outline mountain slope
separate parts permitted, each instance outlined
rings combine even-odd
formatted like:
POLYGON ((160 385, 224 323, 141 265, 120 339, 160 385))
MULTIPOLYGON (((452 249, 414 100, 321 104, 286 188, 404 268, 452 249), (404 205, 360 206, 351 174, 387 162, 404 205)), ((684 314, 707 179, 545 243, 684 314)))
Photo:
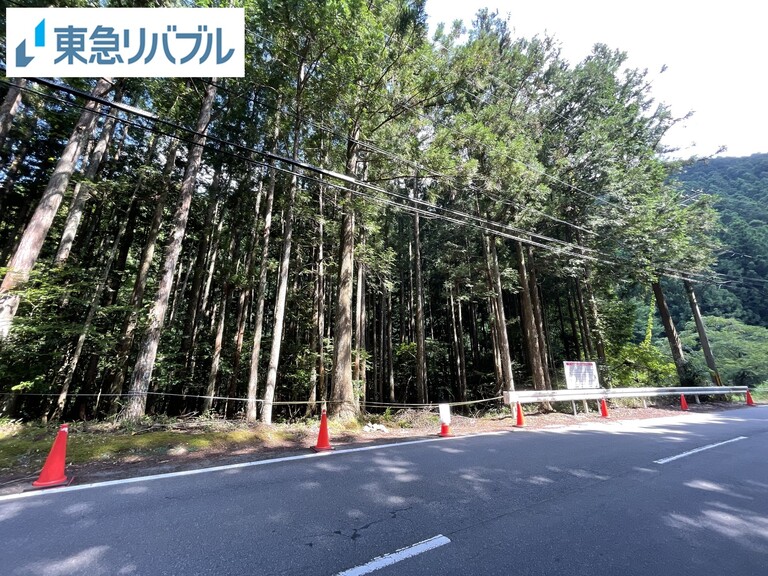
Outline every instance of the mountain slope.
POLYGON ((768 154, 756 154, 748 157, 738 158, 718 158, 698 163, 686 168, 677 177, 685 190, 692 194, 701 191, 719 196, 716 206, 720 213, 723 226, 720 236, 725 248, 717 264, 717 271, 726 275, 733 281, 721 287, 709 287, 703 290, 702 307, 705 314, 737 318, 751 324, 768 326, 768 154))

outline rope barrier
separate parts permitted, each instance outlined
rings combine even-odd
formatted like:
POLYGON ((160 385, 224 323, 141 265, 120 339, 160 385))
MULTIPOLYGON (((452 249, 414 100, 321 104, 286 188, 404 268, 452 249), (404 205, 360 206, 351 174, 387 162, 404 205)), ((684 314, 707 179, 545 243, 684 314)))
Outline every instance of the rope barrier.
MULTIPOLYGON (((128 392, 123 394, 107 393, 69 393, 68 398, 85 397, 112 397, 129 398, 147 396, 157 396, 180 397, 191 399, 201 399, 246 402, 265 403, 264 399, 253 399, 217 396, 184 394, 160 392, 132 393, 128 392)), ((390 403, 371 401, 360 401, 360 405, 375 408, 418 408, 435 409, 440 404, 447 404, 452 407, 463 406, 502 400, 503 396, 461 402, 406 403, 390 403)), ((272 406, 297 405, 336 404, 351 404, 355 401, 317 400, 313 401, 305 400, 293 400, 291 401, 274 401, 270 403, 272 406)), ((58 393, 7 392, 0 392, 0 396, 10 396, 59 397, 58 393)))
POLYGON ((502 395, 497 397, 481 399, 477 400, 460 402, 440 402, 424 404, 389 403, 375 402, 371 402, 365 401, 360 403, 364 405, 375 407, 421 407, 432 408, 442 404, 447 404, 452 407, 459 406, 463 406, 488 402, 491 402, 504 399, 502 395))

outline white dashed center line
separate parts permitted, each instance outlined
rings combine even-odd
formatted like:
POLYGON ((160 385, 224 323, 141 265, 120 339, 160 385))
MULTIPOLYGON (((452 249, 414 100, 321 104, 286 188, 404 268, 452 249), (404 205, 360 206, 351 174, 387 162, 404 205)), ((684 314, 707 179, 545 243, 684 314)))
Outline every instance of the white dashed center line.
POLYGON ((450 543, 450 539, 442 535, 437 536, 398 550, 392 553, 378 557, 365 564, 340 572, 335 576, 359 576, 370 573, 385 567, 444 545, 450 543))
POLYGON ((659 464, 663 464, 703 451, 738 441, 745 439, 748 437, 741 436, 736 438, 725 441, 722 442, 704 446, 673 456, 654 461, 654 463, 659 464))

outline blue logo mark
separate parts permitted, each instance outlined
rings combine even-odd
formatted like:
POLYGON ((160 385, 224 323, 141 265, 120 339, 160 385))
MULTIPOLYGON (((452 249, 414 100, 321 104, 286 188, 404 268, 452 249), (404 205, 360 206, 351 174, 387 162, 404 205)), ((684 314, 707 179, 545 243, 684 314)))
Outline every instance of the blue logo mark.
POLYGON ((45 47, 45 18, 35 27, 35 47, 45 47))
MULTIPOLYGON (((16 65, 19 67, 25 67, 34 60, 34 56, 28 56, 26 52, 26 38, 16 47, 16 65)), ((35 47, 45 47, 45 18, 35 27, 35 37, 34 41, 35 47)))

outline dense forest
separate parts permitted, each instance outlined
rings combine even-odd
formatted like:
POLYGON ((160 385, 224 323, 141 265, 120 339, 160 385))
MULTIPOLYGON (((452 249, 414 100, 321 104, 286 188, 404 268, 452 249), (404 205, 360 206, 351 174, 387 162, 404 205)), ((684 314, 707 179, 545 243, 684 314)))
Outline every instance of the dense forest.
MULTIPOLYGON (((752 249, 766 250, 764 169, 729 166, 727 158, 685 168, 666 160, 662 137, 681 118, 653 99, 645 70, 625 68, 626 54, 600 44, 581 62, 566 62, 552 37, 516 38, 510 22, 483 10, 470 25, 442 26, 429 38, 422 0, 244 0, 226 4, 246 7, 246 73, 244 78, 170 79, 2 79, 0 117, 0 378, 0 415, 27 419, 106 418, 134 421, 148 414, 206 414, 266 422, 312 415, 323 401, 333 416, 346 417, 392 405, 496 399, 504 389, 562 387, 562 360, 596 360, 604 386, 708 383, 717 369, 697 356, 703 334, 695 325, 700 297, 712 335, 737 333, 724 321, 766 326, 765 263, 752 249), (731 177, 751 187, 732 195, 731 177)), ((730 366, 719 371, 724 384, 762 381, 759 369, 748 377, 730 366)))
POLYGON ((718 235, 723 247, 723 251, 714 269, 729 279, 720 286, 703 287, 702 310, 705 314, 734 318, 749 324, 768 327, 768 260, 768 154, 756 154, 745 158, 716 158, 690 165, 676 176, 682 186, 693 195, 702 191, 716 196, 715 206, 721 220, 721 229, 718 235))

